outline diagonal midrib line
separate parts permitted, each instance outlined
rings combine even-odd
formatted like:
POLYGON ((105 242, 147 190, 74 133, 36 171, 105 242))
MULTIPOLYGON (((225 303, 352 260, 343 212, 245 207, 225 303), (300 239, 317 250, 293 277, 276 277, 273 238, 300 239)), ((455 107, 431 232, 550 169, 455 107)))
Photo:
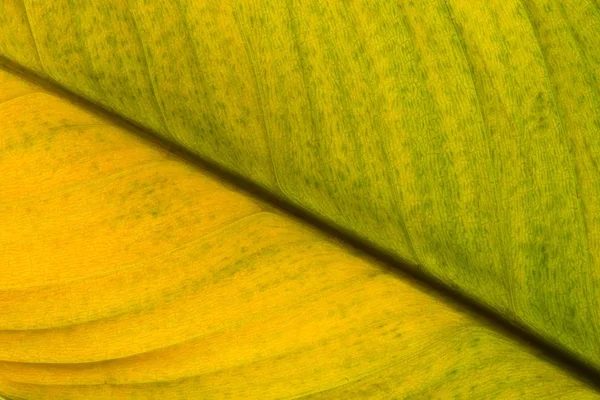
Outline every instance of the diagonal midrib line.
POLYGON ((201 170, 205 174, 233 187, 252 198, 262 201, 283 213, 289 218, 310 226, 343 245, 351 253, 358 254, 376 263, 383 269, 414 285, 425 289, 430 295, 442 300, 448 306, 472 317, 505 336, 541 356, 548 362, 555 365, 573 377, 583 382, 600 393, 600 368, 590 364, 577 355, 549 340, 519 322, 510 320, 488 306, 441 281, 439 278, 415 266, 404 262, 370 241, 333 222, 315 214, 302 207, 299 203, 280 197, 244 176, 218 163, 205 158, 174 142, 166 139, 150 128, 117 113, 96 102, 83 97, 50 78, 46 78, 5 56, 0 55, 0 68, 37 85, 66 101, 88 110, 146 141, 148 145, 167 151, 183 162, 201 170))

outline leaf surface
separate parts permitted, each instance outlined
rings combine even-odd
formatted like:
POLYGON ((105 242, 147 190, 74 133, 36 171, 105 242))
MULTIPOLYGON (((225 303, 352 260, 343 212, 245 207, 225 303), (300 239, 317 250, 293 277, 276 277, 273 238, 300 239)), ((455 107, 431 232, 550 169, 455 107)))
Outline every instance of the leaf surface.
MULTIPOLYGON (((99 4, 80 1, 1 0, 0 5, 0 55, 241 176, 457 290, 600 369, 600 57, 600 7, 597 1, 512 0, 474 3, 466 0, 389 2, 352 1, 336 4, 320 1, 106 1, 99 4)), ((184 161, 125 132, 118 124, 77 108, 48 92, 4 73, 2 88, 0 212, 4 227, 0 233, 0 305, 0 359, 5 361, 10 394, 40 396, 56 388, 58 397, 107 398, 116 384, 115 396, 157 396, 161 389, 118 381, 121 366, 91 384, 66 379, 75 373, 61 365, 105 366, 106 360, 129 360, 210 334, 198 326, 256 323, 256 336, 262 324, 243 303, 302 310, 285 303, 342 278, 328 270, 347 265, 348 249, 337 248, 342 261, 319 261, 330 245, 299 251, 305 241, 330 242, 263 204, 194 169, 184 161), (269 265, 286 266, 300 264, 297 276, 279 271, 243 277, 258 286, 236 287, 237 272, 269 265), (214 260, 213 270, 206 266, 198 281, 185 276, 197 273, 197 260, 214 260), (215 312, 190 317, 203 304, 215 312)), ((341 385, 344 389, 321 395, 342 396, 346 387, 355 394, 367 387, 361 373, 376 382, 392 380, 372 392, 403 398, 446 397, 442 389, 425 385, 412 392, 396 382, 406 371, 405 366, 383 379, 377 372, 389 359, 360 367, 324 364, 311 371, 322 380, 280 382, 290 369, 290 358, 283 357, 278 375, 261 377, 252 395, 278 398, 297 389, 298 395, 341 385), (356 378, 353 384, 340 382, 345 373, 356 378)), ((371 284, 372 271, 355 275, 358 287, 340 295, 355 315, 323 325, 324 329, 370 332, 372 307, 394 315, 393 283, 371 284)), ((295 350, 283 344, 273 353, 251 352, 267 344, 278 347, 278 338, 268 336, 241 348, 236 370, 254 355, 293 354, 295 350)), ((205 393, 196 379, 184 389, 176 382, 184 376, 206 376, 193 356, 188 371, 162 385, 185 395, 205 393)), ((323 300, 293 321, 304 327, 322 320, 323 300)), ((423 334, 454 327, 450 321, 421 326, 412 314, 405 319, 423 334)), ((313 328, 303 342, 288 331, 278 333, 281 343, 321 343, 313 328)), ((240 384, 260 375, 246 375, 213 396, 243 396, 240 384)), ((331 353, 319 349, 299 361, 332 354, 337 363, 343 346, 331 353)), ((454 354, 434 340, 416 347, 454 354)), ((362 342, 350 358, 363 359, 372 348, 362 342)), ((380 351, 389 350, 404 353, 382 338, 380 351)), ((503 396, 519 398, 517 382, 503 396)), ((496 343, 485 350, 496 363, 496 343)), ((285 312, 271 323, 285 325, 285 312)), ((533 356, 513 342, 514 351, 533 356)), ((215 341, 230 344, 235 335, 215 341)), ((495 391, 475 393, 493 398, 495 391)), ((567 393, 558 385, 557 398, 567 393)))
POLYGON ((600 8, 597 1, 510 0, 485 2, 468 0, 358 1, 345 2, 260 0, 231 2, 172 0, 158 2, 109 0, 100 4, 80 1, 5 0, 1 4, 0 53, 248 179, 409 263, 444 282, 600 368, 600 88, 600 8))
POLYGON ((386 269, 383 265, 343 247, 340 243, 250 197, 105 118, 0 69, 0 221, 0 327, 0 393, 14 399, 173 399, 416 398, 499 398, 508 399, 562 398, 595 399, 600 395, 522 345, 482 321, 386 269))

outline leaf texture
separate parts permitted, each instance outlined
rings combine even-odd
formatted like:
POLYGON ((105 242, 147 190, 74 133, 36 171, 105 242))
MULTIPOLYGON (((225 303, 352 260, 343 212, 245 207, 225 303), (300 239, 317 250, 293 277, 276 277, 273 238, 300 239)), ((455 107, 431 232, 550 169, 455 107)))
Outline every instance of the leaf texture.
POLYGON ((600 395, 555 366, 483 322, 324 235, 246 195, 101 116, 0 69, 0 221, 0 393, 12 399, 100 399, 248 399, 345 398, 564 399, 597 399, 600 395))
POLYGON ((188 1, 109 0, 101 3, 78 1, 5 0, 0 3, 0 53, 21 64, 239 174, 420 269, 600 368, 600 34, 600 8, 597 1, 506 0, 502 1, 440 0, 326 2, 321 0, 188 1))

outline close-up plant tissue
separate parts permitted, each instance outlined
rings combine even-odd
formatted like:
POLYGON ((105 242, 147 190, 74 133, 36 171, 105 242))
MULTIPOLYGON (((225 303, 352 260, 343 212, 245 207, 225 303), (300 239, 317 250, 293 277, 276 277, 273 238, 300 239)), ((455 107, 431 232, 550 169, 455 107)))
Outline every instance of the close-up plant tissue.
POLYGON ((274 399, 600 399, 600 2, 596 0, 305 0, 128 0, 0 0, 0 400, 274 399))

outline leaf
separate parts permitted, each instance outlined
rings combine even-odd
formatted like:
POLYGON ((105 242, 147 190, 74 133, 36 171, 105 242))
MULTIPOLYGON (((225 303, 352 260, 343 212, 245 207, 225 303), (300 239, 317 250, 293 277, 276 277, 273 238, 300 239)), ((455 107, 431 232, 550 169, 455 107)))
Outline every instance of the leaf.
POLYGON ((4 222, 0 235, 0 393, 26 399, 189 399, 258 398, 262 399, 323 398, 549 398, 599 398, 598 394, 535 354, 533 349, 507 338, 486 323, 427 292, 374 261, 353 252, 315 230, 255 200, 105 118, 0 69, 0 175, 0 220, 4 222))
MULTIPOLYGON (((391 2, 266 2, 109 1, 98 4, 70 1, 1 0, 0 4, 0 54, 57 83, 234 172, 441 281, 596 367, 600 367, 598 256, 600 238, 598 159, 600 143, 600 10, 596 0, 574 3, 533 0, 476 3, 464 0, 391 2)), ((343 397, 445 398, 452 395, 480 398, 533 396, 550 392, 557 397, 597 395, 484 322, 442 301, 303 225, 197 170, 171 154, 125 132, 119 125, 52 98, 50 93, 5 75, 0 161, 3 231, 0 235, 1 344, 0 391, 29 398, 235 397, 244 398, 343 397)))
POLYGON ((600 133, 600 8, 596 0, 571 1, 527 0, 476 2, 470 0, 354 1, 332 5, 321 0, 296 1, 106 1, 100 6, 92 2, 13 0, 3 2, 2 54, 250 180, 457 289, 511 321, 520 324, 600 368, 600 133))

